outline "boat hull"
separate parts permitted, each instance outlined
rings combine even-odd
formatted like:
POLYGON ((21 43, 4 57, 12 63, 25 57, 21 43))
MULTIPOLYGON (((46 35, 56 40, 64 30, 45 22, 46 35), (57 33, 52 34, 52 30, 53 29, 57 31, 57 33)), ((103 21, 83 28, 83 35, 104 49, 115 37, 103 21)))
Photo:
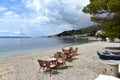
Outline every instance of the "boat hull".
POLYGON ((112 55, 108 53, 101 52, 97 52, 97 56, 98 55, 100 59, 109 60, 120 60, 120 55, 112 55))

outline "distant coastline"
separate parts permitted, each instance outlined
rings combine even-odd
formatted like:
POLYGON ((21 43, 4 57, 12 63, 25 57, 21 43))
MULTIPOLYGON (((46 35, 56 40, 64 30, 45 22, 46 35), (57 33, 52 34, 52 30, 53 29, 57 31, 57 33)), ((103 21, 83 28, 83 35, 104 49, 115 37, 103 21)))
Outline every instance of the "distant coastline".
POLYGON ((53 38, 75 38, 88 37, 92 37, 90 36, 94 37, 97 31, 101 30, 101 27, 97 25, 92 25, 94 26, 90 26, 85 28, 74 30, 72 30, 64 31, 58 34, 48 36, 48 37, 53 38))
POLYGON ((58 35, 47 36, 50 38, 78 38, 87 37, 87 34, 82 34, 84 35, 69 35, 65 36, 67 35, 57 36, 58 35))

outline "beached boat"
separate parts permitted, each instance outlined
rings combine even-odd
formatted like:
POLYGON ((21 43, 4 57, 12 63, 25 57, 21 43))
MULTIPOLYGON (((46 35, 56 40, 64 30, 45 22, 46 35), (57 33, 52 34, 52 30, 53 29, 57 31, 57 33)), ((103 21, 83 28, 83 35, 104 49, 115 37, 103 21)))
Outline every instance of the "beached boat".
POLYGON ((97 51, 97 53, 100 59, 111 60, 120 60, 120 55, 111 54, 107 52, 101 52, 97 51))

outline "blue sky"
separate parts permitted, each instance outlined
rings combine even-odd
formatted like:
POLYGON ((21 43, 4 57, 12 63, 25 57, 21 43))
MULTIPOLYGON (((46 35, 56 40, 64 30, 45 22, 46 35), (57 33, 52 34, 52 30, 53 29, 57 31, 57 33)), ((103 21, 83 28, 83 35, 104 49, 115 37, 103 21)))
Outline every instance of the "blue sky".
POLYGON ((75 29, 86 27, 93 24, 94 23, 90 22, 90 17, 88 14, 84 14, 82 11, 82 9, 85 5, 89 3, 89 0, 0 0, 0 36, 14 36, 12 35, 19 36, 17 35, 24 36, 34 36, 51 35, 56 34, 66 30, 70 30, 75 29))

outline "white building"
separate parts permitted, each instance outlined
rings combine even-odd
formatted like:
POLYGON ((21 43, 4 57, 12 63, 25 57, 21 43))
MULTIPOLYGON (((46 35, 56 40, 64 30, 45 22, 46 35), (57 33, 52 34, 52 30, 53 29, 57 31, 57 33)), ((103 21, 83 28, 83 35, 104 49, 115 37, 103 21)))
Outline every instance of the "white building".
POLYGON ((95 35, 102 34, 105 32, 102 30, 98 30, 95 35))

